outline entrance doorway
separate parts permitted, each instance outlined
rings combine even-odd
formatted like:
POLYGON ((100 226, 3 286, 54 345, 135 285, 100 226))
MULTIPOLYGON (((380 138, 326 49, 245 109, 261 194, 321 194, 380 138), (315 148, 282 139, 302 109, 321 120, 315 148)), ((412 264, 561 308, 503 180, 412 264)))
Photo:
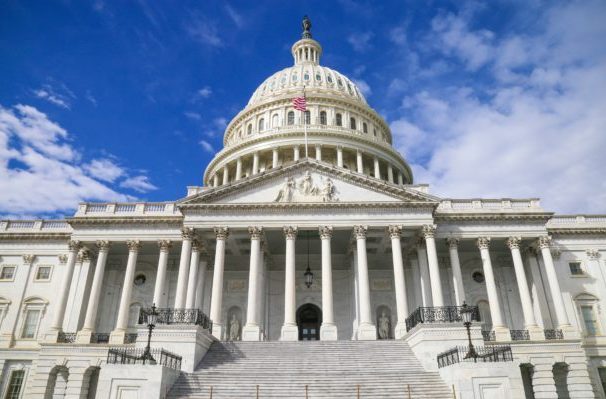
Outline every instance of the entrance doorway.
POLYGON ((320 328, 322 320, 322 314, 320 308, 313 304, 308 303, 301 306, 297 312, 297 324, 299 328, 299 340, 320 340, 320 328))

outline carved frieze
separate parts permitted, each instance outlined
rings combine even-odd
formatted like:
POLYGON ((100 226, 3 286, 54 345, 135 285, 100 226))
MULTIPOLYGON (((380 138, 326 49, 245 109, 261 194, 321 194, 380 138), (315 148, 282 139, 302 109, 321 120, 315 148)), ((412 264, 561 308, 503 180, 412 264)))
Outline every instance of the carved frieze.
POLYGON ((315 183, 311 174, 308 169, 300 179, 296 180, 292 177, 287 177, 273 202, 334 202, 338 201, 336 194, 337 190, 332 180, 328 177, 324 178, 320 186, 315 183))

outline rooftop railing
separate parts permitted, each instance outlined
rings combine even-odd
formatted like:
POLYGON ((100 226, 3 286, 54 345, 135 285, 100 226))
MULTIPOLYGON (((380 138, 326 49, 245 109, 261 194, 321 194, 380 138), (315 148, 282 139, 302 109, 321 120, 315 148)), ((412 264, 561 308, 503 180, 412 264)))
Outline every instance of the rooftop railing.
POLYGON ((438 205, 438 210, 447 212, 450 211, 489 211, 506 211, 515 212, 523 210, 534 211, 542 211, 539 199, 445 199, 438 205))
POLYGON ((90 216, 137 216, 141 215, 154 216, 177 216, 182 215, 173 202, 153 202, 149 203, 81 203, 79 206, 75 216, 77 217, 90 216))
MULTIPOLYGON (((423 323, 450 323, 461 322, 463 321, 461 313, 462 306, 444 306, 440 307, 420 307, 413 311, 406 319, 406 324, 407 332, 418 324, 423 323)), ((480 317, 479 308, 476 306, 467 307, 473 309, 472 317, 472 321, 480 321, 480 317)))
POLYGON ((42 233, 67 233, 71 232, 71 226, 64 220, 4 220, 0 222, 0 232, 31 233, 41 232, 42 233))

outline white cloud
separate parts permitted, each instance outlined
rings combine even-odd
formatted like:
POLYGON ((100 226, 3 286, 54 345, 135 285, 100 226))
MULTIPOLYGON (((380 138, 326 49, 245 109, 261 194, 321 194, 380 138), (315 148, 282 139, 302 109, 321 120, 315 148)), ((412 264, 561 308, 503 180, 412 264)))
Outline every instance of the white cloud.
POLYGON ((197 91, 196 95, 202 98, 206 98, 210 97, 212 93, 212 89, 209 86, 205 86, 197 91))
POLYGON ((96 179, 112 183, 125 174, 124 169, 119 166, 109 159, 95 159, 87 164, 83 166, 84 170, 90 175, 96 179))
POLYGON ((143 175, 136 176, 130 177, 126 179, 120 183, 120 187, 132 189, 138 192, 143 193, 157 189, 157 187, 150 182, 148 177, 143 175))
POLYGON ((370 86, 369 86, 367 82, 361 79, 351 79, 366 98, 372 94, 372 90, 370 86))
POLYGON ((219 37, 218 30, 215 23, 199 16, 193 19, 190 24, 187 25, 186 29, 187 31, 193 39, 205 45, 212 47, 219 47, 223 46, 223 40, 219 37))
POLYGON ((401 46, 407 44, 407 40, 406 29, 403 27, 395 27, 389 31, 389 37, 392 42, 397 45, 401 46))
POLYGON ((205 140, 200 140, 199 144, 201 145, 204 150, 212 154, 216 153, 215 152, 215 150, 211 143, 205 140))
POLYGON ((370 42, 373 37, 374 36, 372 32, 368 31, 369 32, 364 32, 354 33, 348 36, 347 40, 352 46, 355 51, 360 52, 364 52, 371 48, 370 42))
POLYGON ((200 113, 189 111, 187 111, 183 113, 189 119, 198 121, 202 119, 202 117, 200 113))
POLYGON ((232 7, 228 4, 226 4, 225 8, 228 15, 232 20, 237 27, 240 28, 244 27, 245 23, 245 19, 232 7))

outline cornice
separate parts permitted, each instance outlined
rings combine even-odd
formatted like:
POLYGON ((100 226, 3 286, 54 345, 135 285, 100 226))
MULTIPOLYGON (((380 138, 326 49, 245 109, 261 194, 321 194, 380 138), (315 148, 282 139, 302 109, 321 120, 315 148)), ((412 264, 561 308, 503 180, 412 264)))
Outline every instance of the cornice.
POLYGON ((577 235, 600 234, 606 234, 606 228, 594 227, 583 228, 575 227, 568 228, 564 227, 559 227, 555 228, 551 227, 547 227, 547 231, 551 234, 558 235, 577 235))
POLYGON ((431 211, 434 206, 426 202, 407 202, 405 203, 393 201, 395 202, 344 202, 324 203, 320 202, 316 203, 249 203, 227 204, 188 204, 183 207, 188 210, 194 209, 215 210, 251 210, 256 209, 272 210, 295 209, 349 209, 353 208, 368 209, 376 209, 374 208, 386 209, 390 208, 397 209, 415 209, 427 211, 431 211))
POLYGON ((25 233, 19 233, 11 232, 9 233, 0 233, 0 241, 17 240, 63 240, 67 239, 71 236, 72 232, 58 233, 33 233, 29 232, 25 233))
POLYGON ((451 213, 445 214, 436 212, 434 215, 434 220, 443 222, 454 221, 467 221, 490 220, 518 220, 522 219, 542 221, 546 223, 554 213, 542 212, 517 212, 507 213, 503 212, 495 213, 451 213))

